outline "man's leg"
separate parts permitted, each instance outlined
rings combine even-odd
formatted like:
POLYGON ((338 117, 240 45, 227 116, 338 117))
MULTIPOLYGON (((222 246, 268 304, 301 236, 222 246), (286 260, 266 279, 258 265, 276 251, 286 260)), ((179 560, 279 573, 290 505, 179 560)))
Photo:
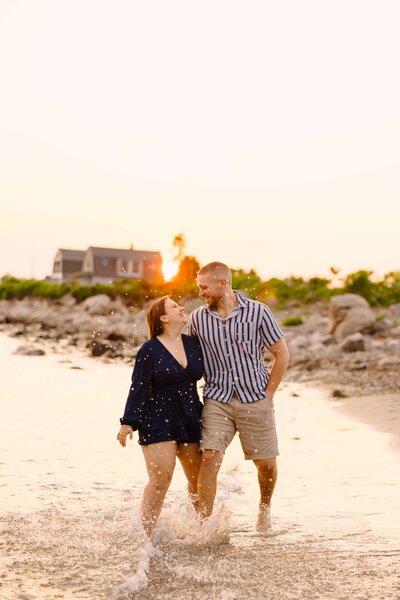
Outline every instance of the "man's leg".
POLYGON ((238 405, 236 423, 245 458, 253 460, 258 472, 258 479, 260 490, 260 507, 256 527, 258 531, 267 531, 270 527, 270 508, 271 500, 277 478, 277 465, 278 447, 273 406, 268 397, 252 403, 238 405))
POLYGON ((260 490, 260 501, 259 512, 256 527, 257 531, 266 531, 271 528, 270 509, 271 501, 278 474, 276 457, 271 459, 257 460, 253 461, 257 468, 258 474, 258 479, 260 490))
POLYGON ((199 498, 199 503, 198 507, 199 513, 202 518, 206 518, 210 516, 212 512, 217 488, 217 477, 223 458, 223 453, 215 450, 205 449, 202 454, 202 457, 197 485, 197 489, 199 498))
POLYGON ((206 518, 211 515, 216 494, 217 484, 217 477, 223 458, 225 450, 231 442, 236 432, 236 427, 234 421, 234 410, 231 402, 227 403, 223 403, 216 400, 205 398, 202 414, 201 445, 202 457, 197 485, 197 489, 199 497, 199 513, 202 518, 206 518))

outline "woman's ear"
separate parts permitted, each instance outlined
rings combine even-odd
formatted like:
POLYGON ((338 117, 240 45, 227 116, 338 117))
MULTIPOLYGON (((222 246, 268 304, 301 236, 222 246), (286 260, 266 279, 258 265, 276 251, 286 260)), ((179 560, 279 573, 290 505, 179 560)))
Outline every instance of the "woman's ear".
POLYGON ((160 321, 164 322, 168 322, 168 319, 166 315, 161 315, 160 317, 160 321))

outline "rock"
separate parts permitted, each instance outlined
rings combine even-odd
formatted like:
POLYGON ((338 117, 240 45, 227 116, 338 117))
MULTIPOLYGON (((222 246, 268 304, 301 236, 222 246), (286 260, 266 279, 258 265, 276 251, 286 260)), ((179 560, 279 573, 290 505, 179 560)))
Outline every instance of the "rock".
POLYGON ((26 356, 41 356, 45 355, 45 351, 39 348, 32 345, 22 345, 17 347, 13 354, 25 355, 26 356))
POLYGON ((345 294, 332 297, 329 308, 329 333, 334 334, 338 340, 342 340, 353 333, 371 331, 375 323, 375 315, 368 303, 364 298, 355 294, 345 294))
MULTIPOLYGON (((394 356, 385 356, 387 357, 383 357, 378 361, 377 365, 379 368, 383 368, 400 367, 400 357, 394 356)), ((400 375, 400 369, 399 371, 399 377, 400 375)))
POLYGON ((91 348, 91 355, 95 357, 98 357, 104 354, 111 349, 111 345, 106 342, 108 341, 99 339, 91 342, 90 346, 91 348))
POLYGON ((87 314, 83 313, 76 313, 74 312, 70 314, 70 318, 66 320, 60 319, 59 329, 69 334, 79 333, 86 332, 88 333, 93 331, 96 329, 97 321, 87 314))
POLYGON ((327 318, 318 314, 313 314, 306 318, 302 331, 307 334, 316 335, 316 334, 321 335, 318 330, 325 330, 327 323, 327 318))
POLYGON ((400 303, 395 303, 397 304, 393 304, 388 308, 388 312, 392 317, 399 318, 400 318, 400 303))
POLYGON ((365 351, 365 343, 364 336, 360 333, 355 333, 348 336, 344 339, 340 345, 340 349, 344 352, 348 352, 365 351))
POLYGON ((298 350, 306 348, 310 343, 310 341, 308 337, 304 335, 297 335, 288 342, 288 344, 290 352, 297 352, 298 350))
POLYGON ((329 334, 322 337, 321 338, 321 343, 326 346, 333 345, 337 343, 337 341, 335 337, 333 335, 329 334))
POLYGON ((343 398, 347 397, 347 394, 342 391, 343 390, 338 389, 334 389, 332 392, 332 397, 339 398, 343 398))
POLYGON ((110 297, 105 294, 97 294, 99 295, 92 296, 88 298, 81 303, 81 309, 87 312, 91 315, 106 315, 110 313, 110 309, 111 301, 110 297))
POLYGON ((354 363, 348 367, 348 371, 359 371, 366 370, 368 367, 367 363, 354 363))
POLYGON ((204 306, 204 302, 205 301, 200 298, 195 298, 185 301, 184 305, 186 314, 188 315, 199 307, 204 306))
POLYGON ((400 325, 397 326, 391 330, 391 334, 394 336, 400 336, 400 325))
POLYGON ((64 306, 70 308, 76 305, 77 301, 75 297, 70 294, 65 294, 65 295, 61 297, 58 301, 58 305, 64 306))

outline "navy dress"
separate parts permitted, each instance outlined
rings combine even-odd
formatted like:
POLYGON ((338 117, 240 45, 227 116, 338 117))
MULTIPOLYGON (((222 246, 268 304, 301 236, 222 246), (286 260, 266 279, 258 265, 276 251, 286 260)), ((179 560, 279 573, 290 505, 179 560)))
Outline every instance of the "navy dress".
POLYGON ((187 359, 187 365, 184 369, 158 338, 154 337, 145 342, 138 352, 132 375, 132 382, 126 403, 124 415, 120 422, 131 426, 133 430, 139 430, 139 444, 144 445, 164 441, 174 440, 180 443, 192 443, 200 441, 201 414, 203 406, 199 399, 196 382, 203 376, 203 359, 200 344, 197 337, 182 334, 182 339, 187 359))

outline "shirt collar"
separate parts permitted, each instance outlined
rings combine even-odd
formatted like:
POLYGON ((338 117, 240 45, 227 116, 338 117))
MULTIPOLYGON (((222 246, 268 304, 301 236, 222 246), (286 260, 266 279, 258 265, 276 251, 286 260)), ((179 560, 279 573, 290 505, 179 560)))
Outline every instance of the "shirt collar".
MULTIPOLYGON (((232 311, 230 315, 233 315, 239 309, 246 308, 247 306, 248 300, 243 296, 236 290, 233 290, 236 296, 238 304, 232 311)), ((204 309, 212 315, 218 317, 216 318, 221 318, 217 311, 213 309, 211 309, 206 305, 204 309)))

